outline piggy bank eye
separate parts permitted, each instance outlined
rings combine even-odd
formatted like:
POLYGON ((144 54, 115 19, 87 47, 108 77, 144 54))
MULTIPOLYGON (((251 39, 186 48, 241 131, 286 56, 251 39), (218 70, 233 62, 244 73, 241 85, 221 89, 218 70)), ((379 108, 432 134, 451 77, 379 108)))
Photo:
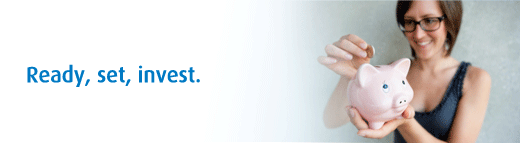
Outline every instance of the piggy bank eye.
POLYGON ((383 84, 383 87, 382 85, 383 92, 388 93, 389 92, 389 88, 387 84, 383 84))
POLYGON ((405 81, 403 80, 402 79, 402 84, 405 85, 405 81))

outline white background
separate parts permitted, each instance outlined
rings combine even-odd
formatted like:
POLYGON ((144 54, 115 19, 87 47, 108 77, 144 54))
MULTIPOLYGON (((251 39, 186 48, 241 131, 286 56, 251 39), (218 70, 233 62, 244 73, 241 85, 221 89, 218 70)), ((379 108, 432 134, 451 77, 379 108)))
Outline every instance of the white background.
POLYGON ((288 88, 302 88, 287 84, 296 76, 288 76, 287 50, 283 42, 289 39, 284 31, 284 3, 245 1, 109 1, 4 1, 0 3, 1 82, 0 93, 0 142, 157 142, 202 141, 284 141, 297 139, 302 132, 303 124, 307 119, 296 119, 304 116, 302 102, 297 93, 290 94, 288 88), (39 70, 67 70, 71 63, 75 70, 85 70, 84 78, 80 87, 76 87, 77 79, 70 83, 41 83, 27 83, 27 67, 35 67, 39 70), (138 83, 138 71, 141 64, 144 70, 188 70, 191 66, 195 70, 194 79, 200 79, 201 83, 157 83, 138 83), (99 70, 118 70, 122 66, 126 71, 123 78, 132 80, 128 87, 122 83, 97 83, 99 70), (86 79, 91 80, 88 86, 84 87, 86 79))

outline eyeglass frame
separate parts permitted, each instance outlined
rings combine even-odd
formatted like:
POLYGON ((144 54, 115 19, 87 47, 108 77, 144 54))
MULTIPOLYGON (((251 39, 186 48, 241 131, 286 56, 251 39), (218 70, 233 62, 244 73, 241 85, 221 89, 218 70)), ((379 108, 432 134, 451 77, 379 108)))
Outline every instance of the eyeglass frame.
MULTIPOLYGON (((402 30, 400 31, 407 32, 415 32, 413 31, 417 30, 416 26, 419 25, 423 31, 431 32, 434 31, 438 30, 440 27, 440 22, 442 22, 446 17, 446 15, 444 15, 440 17, 430 17, 423 19, 419 21, 412 20, 410 21, 414 23, 414 29, 411 31, 407 31, 404 29, 404 25, 403 25, 400 23, 398 23, 398 27, 402 30), (439 25, 436 29, 432 30, 427 30, 420 24, 422 20, 423 21, 428 19, 429 18, 435 18, 439 20, 439 25)), ((404 19, 403 22, 404 24, 404 19)))

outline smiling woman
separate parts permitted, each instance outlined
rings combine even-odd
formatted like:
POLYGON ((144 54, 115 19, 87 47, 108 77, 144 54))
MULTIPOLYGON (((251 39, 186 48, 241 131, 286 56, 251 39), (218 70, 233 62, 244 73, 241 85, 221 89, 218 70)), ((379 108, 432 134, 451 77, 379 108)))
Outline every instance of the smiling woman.
MULTIPOLYGON (((409 10, 412 4, 412 1, 400 1, 397 5, 396 16, 398 24, 405 35, 410 34, 406 36, 411 44, 415 44, 424 47, 432 42, 432 41, 425 40, 420 37, 422 33, 414 33, 417 23, 413 19, 425 18, 421 20, 420 28, 432 36, 436 38, 435 40, 439 41, 435 47, 445 47, 447 48, 445 56, 449 56, 454 47, 457 36, 460 29, 461 22, 462 18, 462 3, 459 1, 444 1, 424 3, 418 3, 417 6, 426 9, 409 10), (416 14, 423 11, 422 17, 417 18, 411 17, 412 14, 416 14), (430 6, 432 5, 438 5, 436 6, 430 6), (437 30, 438 29, 444 29, 442 30, 437 30)), ((412 52, 412 56, 417 59, 416 50, 411 45, 412 52)))
POLYGON ((324 115, 325 124, 329 127, 336 127, 346 122, 350 122, 359 130, 357 134, 367 138, 382 138, 395 131, 394 142, 446 142, 475 142, 477 138, 484 119, 489 97, 491 85, 491 78, 487 72, 464 61, 460 62, 450 56, 460 28, 462 16, 462 1, 398 1, 396 12, 398 26, 408 41, 412 50, 413 59, 408 74, 406 78, 414 91, 414 95, 408 107, 402 114, 403 119, 397 119, 387 122, 378 130, 369 129, 367 124, 359 113, 360 109, 353 108, 344 105, 344 101, 336 101, 344 95, 348 96, 347 86, 359 67, 352 63, 369 63, 371 58, 359 53, 367 48, 367 43, 358 36, 351 34, 344 36, 338 41, 326 47, 327 57, 320 57, 318 61, 342 76, 327 105, 324 115), (339 112, 346 108, 348 112, 348 119, 339 119, 343 113, 339 112), (343 58, 352 56, 354 58, 343 58))

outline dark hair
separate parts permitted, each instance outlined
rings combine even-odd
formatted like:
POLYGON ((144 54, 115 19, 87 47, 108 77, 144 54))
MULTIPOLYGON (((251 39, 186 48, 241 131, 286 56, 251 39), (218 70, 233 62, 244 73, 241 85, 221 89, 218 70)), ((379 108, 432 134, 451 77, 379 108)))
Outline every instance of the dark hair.
MULTIPOLYGON (((461 22, 462 18, 463 9, 462 8, 462 2, 460 1, 439 1, 439 3, 441 10, 444 14, 445 18, 444 20, 446 29, 447 29, 448 34, 446 38, 446 43, 444 44, 447 44, 448 48, 447 52, 445 56, 449 56, 450 55, 454 45, 456 41, 457 36, 460 29, 461 22)), ((399 0, 397 4, 396 11, 397 24, 399 25, 404 22, 404 16, 407 11, 408 11, 413 1, 407 1, 399 0)), ((412 47, 412 55, 415 59, 417 57, 416 56, 415 52, 412 47)))

